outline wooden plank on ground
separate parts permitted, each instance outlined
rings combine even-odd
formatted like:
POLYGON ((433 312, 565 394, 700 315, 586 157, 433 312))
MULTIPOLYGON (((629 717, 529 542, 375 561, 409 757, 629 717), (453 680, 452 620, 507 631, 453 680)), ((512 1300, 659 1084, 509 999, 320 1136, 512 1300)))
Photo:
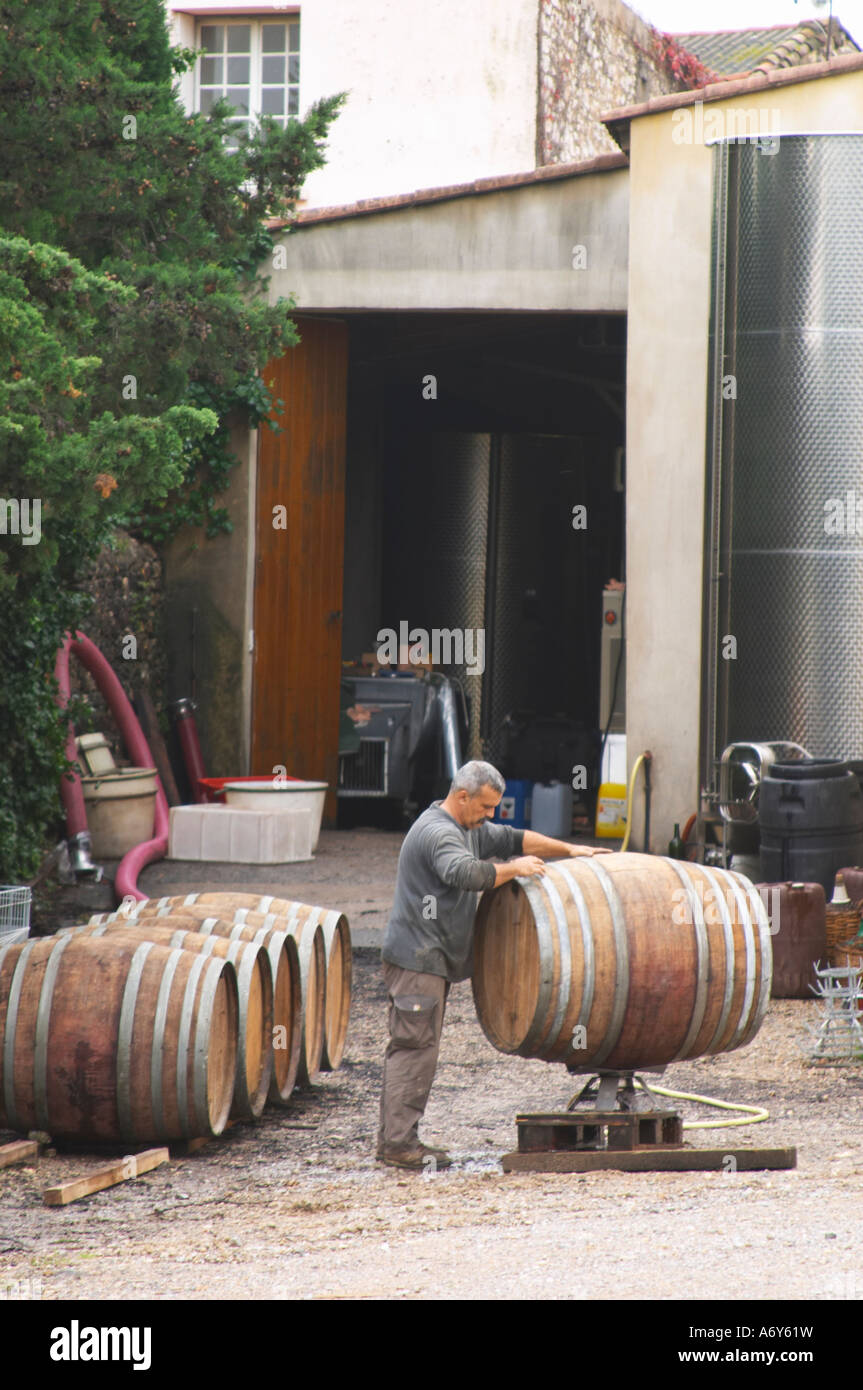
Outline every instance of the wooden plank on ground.
POLYGON ((0 1147, 0 1170, 16 1164, 25 1162, 30 1159, 38 1157, 39 1149, 38 1143, 31 1141, 13 1141, 0 1147))
POLYGON ((561 1126, 586 1124, 617 1125, 627 1125, 639 1120, 663 1120, 675 1117, 676 1113, 669 1110, 621 1111, 583 1110, 516 1114, 516 1125, 527 1124, 557 1125, 561 1126))
POLYGON ((555 1151, 540 1153, 514 1152, 504 1155, 501 1161, 505 1172, 554 1172, 567 1173, 612 1170, 632 1172, 663 1171, 700 1171, 717 1170, 729 1172, 774 1169, 788 1169, 796 1167, 796 1148, 776 1149, 739 1148, 713 1149, 651 1147, 646 1149, 627 1151, 555 1151))
POLYGON ((80 1178, 43 1190, 43 1200, 47 1206, 61 1206, 143 1174, 170 1160, 168 1147, 147 1150, 136 1155, 130 1155, 80 1178))

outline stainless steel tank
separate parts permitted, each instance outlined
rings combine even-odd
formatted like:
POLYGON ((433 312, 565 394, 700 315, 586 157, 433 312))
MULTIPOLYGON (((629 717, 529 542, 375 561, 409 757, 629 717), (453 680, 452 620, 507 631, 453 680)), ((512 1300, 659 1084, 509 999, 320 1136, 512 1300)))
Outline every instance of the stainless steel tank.
POLYGON ((480 640, 482 659, 451 665, 446 655, 456 655, 449 646, 435 667, 460 682, 472 705, 465 758, 482 756, 480 727, 484 686, 482 669, 486 657, 485 608, 491 435, 454 432, 400 434, 390 442, 386 486, 383 582, 383 626, 398 632, 401 621, 407 622, 410 629, 425 630, 430 636, 437 630, 471 632, 469 656, 476 657, 480 640))
POLYGON ((793 740, 823 757, 855 757, 863 747, 863 135, 814 135, 722 142, 716 148, 709 400, 703 774, 715 786, 715 762, 728 743, 793 740))

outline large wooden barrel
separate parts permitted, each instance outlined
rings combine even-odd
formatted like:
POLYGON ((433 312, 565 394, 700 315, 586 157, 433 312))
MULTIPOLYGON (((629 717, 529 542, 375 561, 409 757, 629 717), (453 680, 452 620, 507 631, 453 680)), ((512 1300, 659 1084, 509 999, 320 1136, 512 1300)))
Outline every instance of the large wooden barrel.
MULTIPOLYGON (((248 925, 257 930, 268 927, 293 930, 290 924, 295 923, 300 928, 321 926, 324 941, 325 981, 324 1028, 320 1064, 321 1070, 337 1070, 342 1060, 350 1014, 352 979, 352 949, 349 924, 346 916, 338 911, 298 904, 288 904, 304 908, 300 913, 280 913, 273 910, 264 913, 243 907, 235 908, 225 907, 222 912, 223 919, 231 912, 231 920, 238 925, 248 925)), ((216 904, 184 904, 181 908, 169 908, 172 918, 175 912, 191 913, 204 919, 215 910, 216 904)))
POLYGON ((266 914, 243 908, 235 908, 225 905, 221 910, 214 904, 204 905, 199 903, 169 902, 158 907, 156 900, 149 900, 130 913, 125 913, 121 910, 108 914, 102 914, 90 921, 102 923, 156 921, 166 922, 185 921, 210 922, 223 921, 235 925, 248 925, 258 929, 262 927, 278 927, 279 923, 291 919, 291 914, 270 913, 266 914))
POLYGON ((254 933, 253 939, 264 943, 273 958, 277 953, 279 960, 275 992, 278 1036, 274 1044, 274 1072, 270 1090, 270 1100, 279 1105, 288 1101, 296 1085, 303 1046, 304 1028, 301 970, 297 943, 291 934, 275 929, 262 928, 254 933))
POLYGON ((322 927, 310 920, 299 921, 293 917, 280 920, 280 926, 296 941, 300 966, 301 987, 303 1006, 303 1034, 298 1071, 299 1083, 310 1084, 319 1075, 324 1044, 326 1017, 326 952, 322 927))
MULTIPOLYGON (((334 1070, 341 1066, 350 1014, 352 978, 352 952, 349 923, 345 915, 335 910, 249 894, 218 893, 214 892, 147 900, 134 911, 133 920, 175 919, 198 920, 203 924, 197 930, 208 930, 207 924, 214 920, 226 921, 258 929, 268 927, 284 930, 289 923, 321 925, 324 941, 324 1032, 319 1064, 313 1069, 334 1070), (252 902, 268 906, 266 912, 244 905, 252 902)), ((314 1056, 314 1038, 309 1041, 306 1058, 314 1056)), ((102 920, 121 920, 122 914, 118 912, 102 920)), ((301 1057, 300 1079, 308 1080, 301 1057)))
MULTIPOLYGON (((284 928, 287 923, 295 922, 304 926, 320 925, 324 940, 325 972, 325 1022, 320 1066, 322 1070, 336 1070, 340 1066, 343 1055, 350 1013, 352 978, 352 950, 349 924, 346 916, 334 910, 297 904, 288 905, 304 909, 297 913, 278 913, 272 909, 265 913, 242 907, 233 910, 232 921, 257 928, 273 925, 284 928)), ((214 910, 214 904, 183 905, 182 911, 204 915, 214 910)), ((232 910, 229 906, 224 911, 224 916, 232 910)))
POLYGON ((264 913, 274 913, 280 916, 305 916, 317 909, 312 905, 269 895, 229 891, 205 891, 146 900, 139 905, 139 909, 181 909, 192 904, 208 907, 222 917, 232 917, 237 908, 264 913))
POLYGON ((73 930, 91 938, 108 937, 112 940, 149 940, 163 945, 179 947, 197 954, 216 955, 232 962, 237 976, 239 1018, 237 1063, 234 1095, 231 1111, 232 1118, 259 1118, 268 1098, 273 1075, 274 985, 270 958, 264 946, 247 940, 232 940, 180 929, 152 921, 128 923, 117 921, 73 930))
POLYGON ((735 873, 664 858, 630 853, 553 862, 542 877, 517 879, 483 895, 476 920, 473 988, 478 1017, 489 1041, 501 1051, 566 1063, 571 1070, 632 1069, 732 1050, 751 1040, 761 1023, 769 1000, 772 959, 769 924, 763 903, 748 880, 735 873))
POLYGON ((98 1141, 160 1142, 220 1134, 228 1120, 234 1089, 238 1043, 238 995, 235 969, 230 961, 142 940, 89 939, 72 933, 0 947, 0 1115, 7 1126, 24 1134, 35 1128, 59 1138, 98 1141))
MULTIPOLYGON (((299 961, 303 1015, 302 1041, 297 1075, 300 1083, 310 1084, 320 1072, 326 1017, 326 954, 322 927, 310 921, 302 922, 292 918, 280 919, 280 927, 296 941, 299 961)), ((255 930, 255 928, 236 924, 232 931, 255 930)))
POLYGON ((149 917, 135 913, 127 915, 122 913, 99 914, 98 921, 91 920, 92 925, 141 926, 150 921, 170 930, 190 930, 204 935, 255 942, 264 946, 268 952, 273 975, 274 1044, 274 1066, 269 1095, 270 1102, 278 1104, 287 1102, 297 1083, 303 1046, 304 1028, 302 981, 297 944, 292 935, 277 925, 278 919, 261 918, 262 926, 234 923, 186 906, 149 917))
POLYGON ((321 1065, 323 1070, 337 1070, 342 1061, 350 1015, 352 984, 352 946, 348 918, 343 914, 326 912, 320 922, 323 934, 326 957, 325 1026, 321 1065))
MULTIPOLYGON (((303 977, 297 941, 283 926, 253 926, 210 917, 198 921, 194 929, 201 934, 212 935, 223 939, 249 941, 263 946, 269 954, 274 980, 274 1066, 269 1095, 270 1102, 282 1105, 288 1101, 298 1081, 303 1051, 305 1032, 303 977)), ((190 925, 198 919, 183 916, 171 917, 172 924, 183 921, 190 925)))

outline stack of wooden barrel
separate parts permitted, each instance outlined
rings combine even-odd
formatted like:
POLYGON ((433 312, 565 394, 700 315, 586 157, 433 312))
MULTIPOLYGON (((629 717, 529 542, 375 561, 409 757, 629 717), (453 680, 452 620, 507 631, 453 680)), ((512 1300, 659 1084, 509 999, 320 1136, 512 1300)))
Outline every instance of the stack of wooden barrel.
POLYGON ((51 937, 0 947, 0 1125, 25 1133, 38 1128, 58 1138, 101 1141, 161 1142, 218 1135, 231 1118, 258 1118, 267 1103, 285 1105, 297 1083, 311 1083, 321 1070, 337 1070, 342 1058, 350 1011, 351 943, 348 920, 339 912, 283 899, 248 894, 215 892, 143 901, 131 911, 100 915, 51 937))

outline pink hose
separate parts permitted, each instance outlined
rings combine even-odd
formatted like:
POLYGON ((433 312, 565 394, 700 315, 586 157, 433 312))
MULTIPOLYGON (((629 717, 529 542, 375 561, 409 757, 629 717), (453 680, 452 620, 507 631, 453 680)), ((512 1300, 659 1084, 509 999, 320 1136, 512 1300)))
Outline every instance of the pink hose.
MULTIPOLYGON (((70 697, 69 674, 69 654, 73 654, 93 676, 123 736, 127 750, 135 765, 153 767, 152 755, 135 713, 118 678, 102 653, 83 633, 77 632, 74 639, 68 633, 57 655, 55 674, 59 687, 58 704, 65 709, 70 697)), ((167 801, 158 774, 154 824, 154 838, 139 844, 126 853, 118 867, 114 887, 119 898, 130 896, 142 901, 147 897, 137 888, 137 876, 146 865, 164 857, 167 851, 169 817, 167 801)), ((86 810, 80 776, 77 771, 61 780, 61 794, 70 836, 87 830, 86 810)), ((70 761, 75 762, 76 750, 74 731, 70 723, 66 751, 70 761)))

